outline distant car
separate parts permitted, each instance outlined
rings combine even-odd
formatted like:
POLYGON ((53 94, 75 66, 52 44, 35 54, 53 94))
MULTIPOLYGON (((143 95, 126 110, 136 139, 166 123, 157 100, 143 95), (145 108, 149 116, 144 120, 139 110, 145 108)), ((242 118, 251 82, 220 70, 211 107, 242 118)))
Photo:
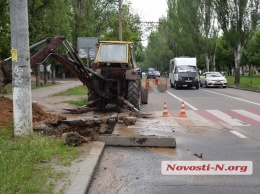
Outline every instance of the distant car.
POLYGON ((155 77, 160 77, 160 72, 159 71, 155 71, 155 77))
POLYGON ((147 79, 154 78, 155 78, 155 68, 148 68, 147 71, 147 79))
POLYGON ((146 76, 148 74, 146 72, 142 72, 142 76, 146 76))
POLYGON ((203 73, 200 77, 200 86, 203 87, 203 86, 208 87, 215 87, 222 86, 224 88, 228 87, 227 86, 227 82, 226 78, 220 73, 218 72, 207 72, 203 73))

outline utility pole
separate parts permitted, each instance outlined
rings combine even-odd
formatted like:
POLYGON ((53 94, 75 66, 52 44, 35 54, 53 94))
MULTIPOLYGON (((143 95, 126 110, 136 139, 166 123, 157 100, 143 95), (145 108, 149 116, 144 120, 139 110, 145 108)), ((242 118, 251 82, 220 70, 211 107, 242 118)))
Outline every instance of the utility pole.
POLYGON ((118 16, 119 22, 119 41, 122 41, 123 40, 122 29, 122 0, 118 0, 119 2, 119 12, 118 16))
POLYGON ((28 9, 27 0, 22 0, 18 1, 14 0, 10 0, 10 10, 11 32, 11 44, 12 48, 11 52, 12 56, 13 88, 13 103, 14 131, 14 135, 17 136, 27 135, 31 133, 33 129, 32 118, 32 111, 31 88, 30 65, 29 37, 28 26, 28 9))

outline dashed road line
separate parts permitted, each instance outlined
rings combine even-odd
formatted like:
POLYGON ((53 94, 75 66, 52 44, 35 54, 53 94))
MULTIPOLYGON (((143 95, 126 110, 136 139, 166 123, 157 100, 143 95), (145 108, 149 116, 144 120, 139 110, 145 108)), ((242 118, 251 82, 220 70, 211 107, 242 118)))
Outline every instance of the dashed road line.
POLYGON ((182 102, 183 101, 186 103, 184 104, 188 106, 193 110, 198 110, 198 109, 186 102, 182 99, 167 91, 168 94, 172 96, 178 100, 182 102))
POLYGON ((247 137, 236 131, 230 131, 231 133, 241 138, 247 138, 247 137))
POLYGON ((219 93, 207 90, 201 89, 204 91, 216 94, 231 98, 245 102, 253 104, 260 106, 260 104, 258 103, 257 103, 243 99, 231 96, 224 94, 219 93))

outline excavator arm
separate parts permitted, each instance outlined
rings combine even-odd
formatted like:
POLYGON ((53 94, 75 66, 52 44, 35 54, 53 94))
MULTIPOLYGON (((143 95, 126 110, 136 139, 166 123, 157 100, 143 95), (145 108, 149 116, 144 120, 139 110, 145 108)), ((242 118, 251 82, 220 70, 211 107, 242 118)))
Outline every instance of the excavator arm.
MULTIPOLYGON (((53 38, 48 38, 41 41, 30 47, 30 49, 35 47, 41 44, 45 43, 44 47, 31 57, 30 62, 31 69, 42 63, 47 57, 51 57, 58 61, 85 85, 89 88, 93 90, 97 93, 104 98, 110 97, 101 90, 98 89, 97 83, 99 85, 106 81, 106 79, 99 75, 94 71, 87 67, 77 56, 77 52, 67 40, 65 37, 51 37, 53 38), (61 55, 56 52, 56 48, 61 45, 65 46, 67 53, 66 55, 61 55)), ((0 89, 12 81, 12 75, 8 70, 5 64, 6 60, 7 61, 11 59, 9 58, 4 61, 0 63, 1 70, 4 77, 0 82, 0 89)))
MULTIPOLYGON (((64 37, 53 37, 42 40, 29 48, 31 49, 44 43, 44 47, 31 57, 30 64, 31 68, 43 63, 46 58, 51 57, 60 63, 84 84, 88 89, 88 104, 80 109, 74 110, 68 110, 72 112, 77 113, 87 112, 93 110, 105 110, 107 104, 116 104, 121 113, 124 109, 138 115, 138 108, 141 98, 141 83, 139 79, 137 79, 136 71, 131 64, 133 62, 121 61, 116 63, 112 61, 98 62, 93 63, 91 68, 84 64, 78 57, 77 52, 69 41, 64 37), (63 45, 66 49, 66 54, 59 54, 56 49, 63 45)), ((127 48, 128 42, 123 42, 119 44, 112 42, 108 42, 105 49, 110 48, 108 49, 115 48, 112 52, 106 52, 109 50, 105 50, 102 54, 105 56, 118 58, 118 56, 123 57, 127 48), (125 47, 125 50, 120 49, 125 47), (113 47, 109 46, 110 43, 113 47)), ((12 81, 12 75, 8 70, 5 62, 12 58, 9 58, 0 63, 0 69, 4 77, 0 82, 0 89, 12 81)))

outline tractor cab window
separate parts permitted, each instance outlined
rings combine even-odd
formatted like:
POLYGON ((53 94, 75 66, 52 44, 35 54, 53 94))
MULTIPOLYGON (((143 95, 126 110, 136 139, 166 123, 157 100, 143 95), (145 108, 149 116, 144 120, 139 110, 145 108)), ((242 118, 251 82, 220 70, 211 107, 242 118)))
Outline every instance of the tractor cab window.
POLYGON ((122 63, 127 63, 127 45, 111 44, 103 44, 101 47, 98 58, 98 62, 110 62, 117 63, 115 62, 122 63))

